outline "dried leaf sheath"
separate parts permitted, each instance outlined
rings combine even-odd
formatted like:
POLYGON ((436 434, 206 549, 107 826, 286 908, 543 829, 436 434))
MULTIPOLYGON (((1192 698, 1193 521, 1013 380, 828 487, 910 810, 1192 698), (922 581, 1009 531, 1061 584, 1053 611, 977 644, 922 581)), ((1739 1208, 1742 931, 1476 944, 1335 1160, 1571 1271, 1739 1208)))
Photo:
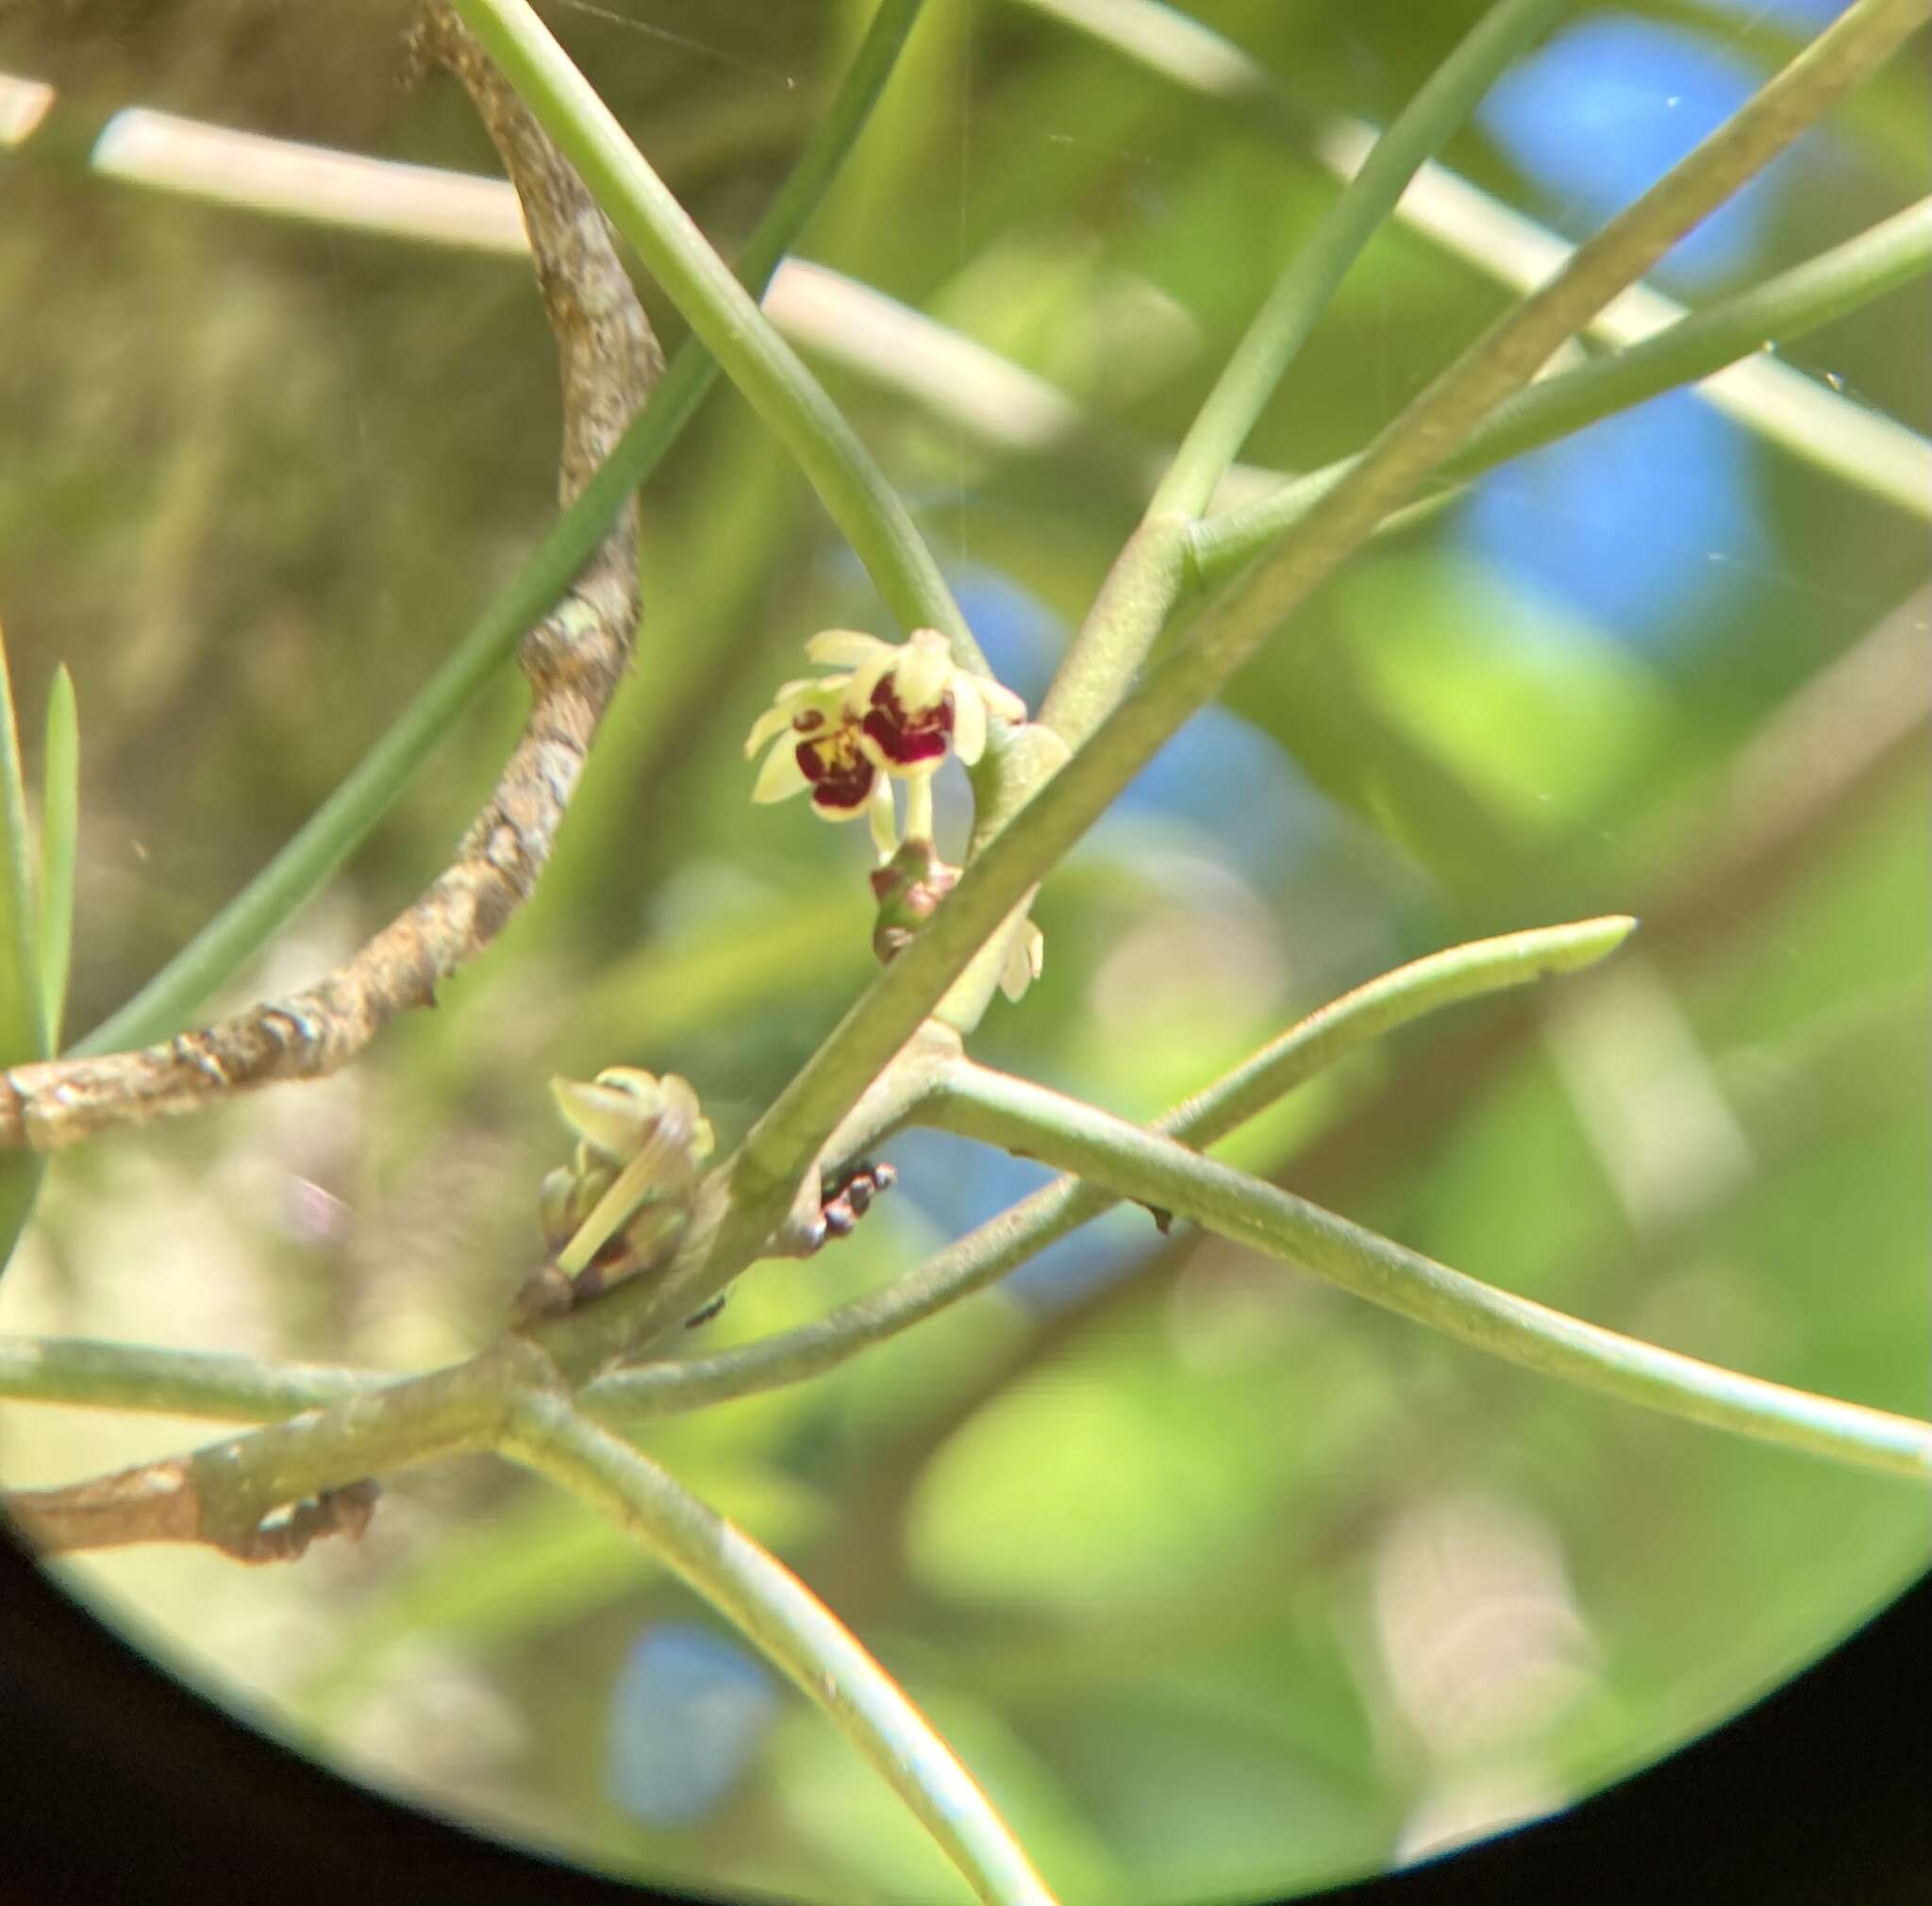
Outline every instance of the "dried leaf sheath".
MULTIPOLYGON (((451 864, 414 903, 317 986, 140 1051, 22 1065, 6 1074, 0 1096, 0 1145, 52 1149, 112 1126, 198 1109, 236 1092, 286 1079, 324 1078, 354 1059, 395 1012, 431 1003, 436 984, 484 948, 531 891, 549 853, 596 727, 623 674, 639 611, 635 504, 623 511, 561 603, 525 636, 519 660, 532 689, 532 709, 518 745, 451 864)), ((465 84, 519 193, 544 305, 558 347, 564 416, 558 491, 566 503, 575 496, 645 400, 663 362, 655 337, 617 255, 609 226, 570 168, 441 0, 431 0, 414 39, 418 59, 448 66, 465 84)))

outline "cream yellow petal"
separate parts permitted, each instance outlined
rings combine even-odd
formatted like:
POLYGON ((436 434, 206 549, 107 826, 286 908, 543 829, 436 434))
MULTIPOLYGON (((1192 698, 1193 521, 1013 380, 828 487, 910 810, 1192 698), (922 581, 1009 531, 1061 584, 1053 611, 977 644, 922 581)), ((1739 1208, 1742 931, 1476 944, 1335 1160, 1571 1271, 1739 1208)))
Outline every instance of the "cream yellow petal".
POLYGON ((898 660, 898 651, 887 647, 884 652, 858 668, 847 679, 842 695, 843 706, 849 711, 861 717, 870 707, 873 694, 879 680, 893 668, 898 660))
POLYGON ((974 679, 989 713, 1014 723, 1024 722, 1026 717, 1025 704, 1019 695, 1000 683, 988 677, 975 677, 974 679))
POLYGON ((1001 988, 1009 1000, 1018 1001, 1031 981, 1039 977, 1043 969, 1043 934, 1029 921, 1009 939, 1001 975, 1001 988))
POLYGON ((782 739, 771 751, 759 772, 752 795, 753 802, 759 804, 776 803, 804 791, 809 784, 796 759, 796 747, 782 739))
POLYGON ((987 736, 986 709, 977 679, 962 673, 956 675, 952 686, 954 707, 953 747, 961 762, 969 766, 977 762, 984 752, 987 736))
POLYGON ((696 1150, 693 1141, 699 1127, 706 1125, 697 1095, 688 1080, 678 1074, 667 1074, 662 1078, 660 1088, 667 1116, 674 1121, 676 1134, 688 1149, 696 1150))
POLYGON ((1020 937, 1016 935, 1009 943, 1003 965, 1000 983, 1002 992, 1010 1001, 1019 1001, 1032 978, 1020 937))
POLYGON ((901 706, 910 713, 937 706, 957 671, 945 637, 934 629, 917 629, 895 656, 894 689, 901 706))
POLYGON ((617 1163, 628 1159, 659 1123, 665 1109, 661 1092, 641 1095, 610 1084, 554 1078, 550 1083, 551 1094, 559 1112, 578 1137, 598 1153, 617 1163))
POLYGON ((815 661, 860 666, 872 661, 883 652, 890 658, 894 652, 892 645, 864 632, 835 628, 819 632, 808 639, 805 645, 808 655, 815 661))
POLYGON ((748 760, 773 736, 790 728, 795 710, 785 704, 781 696, 779 703, 764 711, 754 724, 744 743, 744 754, 748 760))

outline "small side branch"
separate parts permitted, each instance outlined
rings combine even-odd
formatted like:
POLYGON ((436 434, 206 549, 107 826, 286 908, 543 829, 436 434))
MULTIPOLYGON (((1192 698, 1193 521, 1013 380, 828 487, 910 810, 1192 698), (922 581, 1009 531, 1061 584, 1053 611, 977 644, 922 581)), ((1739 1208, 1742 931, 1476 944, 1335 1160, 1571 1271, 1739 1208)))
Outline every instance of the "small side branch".
POLYGON ((1843 1462, 1924 1481, 1932 1478, 1932 1423, 1779 1385, 1633 1339, 1484 1283, 1252 1177, 1201 1157, 1168 1139, 1023 1080, 964 1062, 922 1114, 942 1128, 1042 1160, 1122 1195, 1173 1212, 1239 1244, 1314 1274, 1345 1291, 1514 1363, 1667 1413, 1843 1462))
MULTIPOLYGON (((486 946, 535 887, 602 714, 625 670, 639 610, 634 503, 621 512, 562 601, 525 635, 519 657, 534 696, 526 727, 493 793, 465 836, 455 862, 407 910, 316 987, 142 1050, 15 1066, 0 1085, 0 1145, 52 1149, 113 1126, 198 1110, 235 1093, 283 1080, 324 1078, 356 1058, 395 1012, 433 1003, 436 985, 486 946)), ((518 191, 561 367, 564 418, 559 486, 565 503, 575 498, 644 402, 662 360, 603 217, 570 168, 446 8, 430 7, 415 42, 421 57, 448 65, 466 85, 518 191)))

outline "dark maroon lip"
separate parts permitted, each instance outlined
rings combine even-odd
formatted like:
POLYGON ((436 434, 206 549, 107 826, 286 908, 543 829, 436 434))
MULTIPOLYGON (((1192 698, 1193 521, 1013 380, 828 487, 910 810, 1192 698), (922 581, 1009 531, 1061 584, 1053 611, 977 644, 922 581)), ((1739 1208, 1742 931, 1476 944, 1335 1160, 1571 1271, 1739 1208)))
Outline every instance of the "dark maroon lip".
POLYGON ((869 796, 877 771, 870 761, 855 747, 847 749, 824 743, 804 742, 796 747, 796 760, 810 785, 813 804, 829 812, 849 813, 863 808, 869 796))
POLYGON ((867 717, 863 726, 865 734, 891 762, 901 766, 913 766, 943 758, 947 744, 945 732, 936 727, 896 727, 875 711, 867 717))
POLYGON ((875 685, 862 727, 867 737, 891 763, 906 768, 939 760, 946 752, 947 739, 954 726, 954 705, 950 693, 930 708, 909 714, 894 692, 890 676, 875 685))

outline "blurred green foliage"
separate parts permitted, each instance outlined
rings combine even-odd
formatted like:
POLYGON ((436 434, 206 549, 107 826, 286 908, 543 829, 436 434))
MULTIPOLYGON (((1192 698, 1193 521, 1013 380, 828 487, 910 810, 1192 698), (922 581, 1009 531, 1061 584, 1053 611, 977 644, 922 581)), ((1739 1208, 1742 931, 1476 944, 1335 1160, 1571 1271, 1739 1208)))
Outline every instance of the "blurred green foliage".
MULTIPOLYGON (((1470 1272, 1708 1359, 1907 1412, 1927 1404, 1924 749, 1859 749, 1911 672, 1834 727, 1793 703, 1877 630, 1923 571, 1923 527, 1746 441, 1748 524, 1653 627, 1619 627, 1470 550, 1454 507, 1371 551, 1232 686, 1227 727, 1109 819, 1043 897, 1047 978, 986 1026, 983 1056, 1137 1115, 1152 1112, 1332 992, 1402 958, 1479 933, 1618 908, 1648 923, 1610 975, 1409 1033, 1286 1107, 1230 1154, 1470 1272), (1800 789, 1768 851, 1751 830, 1800 789)), ((1925 1555, 1913 1491, 1551 1388, 1218 1245, 1171 1249, 1134 1213, 1062 1277, 980 1297, 809 1385, 652 1426, 646 1446, 791 1563, 947 1730, 1071 1906, 1309 1885, 1575 1796, 1716 1719, 1824 1646, 1925 1555)), ((71 1028, 102 1018, 255 870, 375 736, 542 528, 554 498, 555 369, 526 273, 503 261, 271 222, 113 184, 34 142, 3 157, 0 600, 24 709, 69 664, 87 727, 71 1028)), ((799 479, 730 393, 719 393, 645 493, 641 639, 541 895, 483 961, 345 1077, 62 1157, 0 1307, 4 1326, 408 1367, 483 1342, 533 1260, 537 1179, 563 1156, 542 1081, 625 1062, 689 1076, 728 1141, 813 1046, 869 971, 861 844, 794 807, 753 811, 739 738, 816 627, 884 624, 799 479)), ((62 1572, 331 1756, 457 1812, 612 1867, 844 1902, 952 1898, 936 1858, 873 1773, 794 1706, 700 1818, 641 1824, 608 1791, 610 1692, 628 1647, 690 1600, 586 1513, 480 1463, 400 1480, 365 1543, 275 1574, 172 1551, 112 1553, 62 1572)), ((1018 6, 936 4, 806 251, 1009 354, 1142 438, 1171 443, 1331 184, 1307 156, 1018 6)), ((486 170, 490 153, 453 87, 398 88, 400 9, 174 0, 0 23, 0 69, 49 79, 82 117, 138 103, 376 155, 486 170)), ((621 0, 550 17, 694 215, 727 254, 772 192, 865 9, 621 0)), ((848 375, 827 376, 987 619, 987 646, 1035 695, 1049 655, 1001 637, 1017 589, 1047 629, 1079 613, 1139 506, 1128 469, 1081 450, 1003 460, 848 375)), ((1367 254, 1247 453, 1297 469, 1354 448, 1502 302, 1496 289, 1399 230, 1367 254)), ((522 691, 507 678, 236 997, 310 978, 383 921, 438 869, 515 731, 522 691)), ((1316 107, 1385 118, 1479 9, 1222 0, 1194 8, 1316 107)), ((902 1188, 840 1249, 754 1273, 701 1343, 743 1342, 873 1287, 1026 1182, 946 1146, 908 1146, 902 1188)), ((1909 89, 1889 75, 1774 203, 1740 283, 1844 235, 1925 188, 1909 89)), ((1896 298, 1821 333, 1796 356, 1920 429, 1932 420, 1913 300, 1896 298)), ((55 1480, 178 1445, 185 1428, 8 1406, 0 1448, 9 1483, 55 1480)), ((1779 29, 1690 3, 1649 8, 1759 71, 1783 52, 1779 29)), ((1557 211, 1474 132, 1449 159, 1530 210, 1557 211)), ((1603 518, 1608 561, 1641 561, 1662 529, 1628 498, 1603 518)))

